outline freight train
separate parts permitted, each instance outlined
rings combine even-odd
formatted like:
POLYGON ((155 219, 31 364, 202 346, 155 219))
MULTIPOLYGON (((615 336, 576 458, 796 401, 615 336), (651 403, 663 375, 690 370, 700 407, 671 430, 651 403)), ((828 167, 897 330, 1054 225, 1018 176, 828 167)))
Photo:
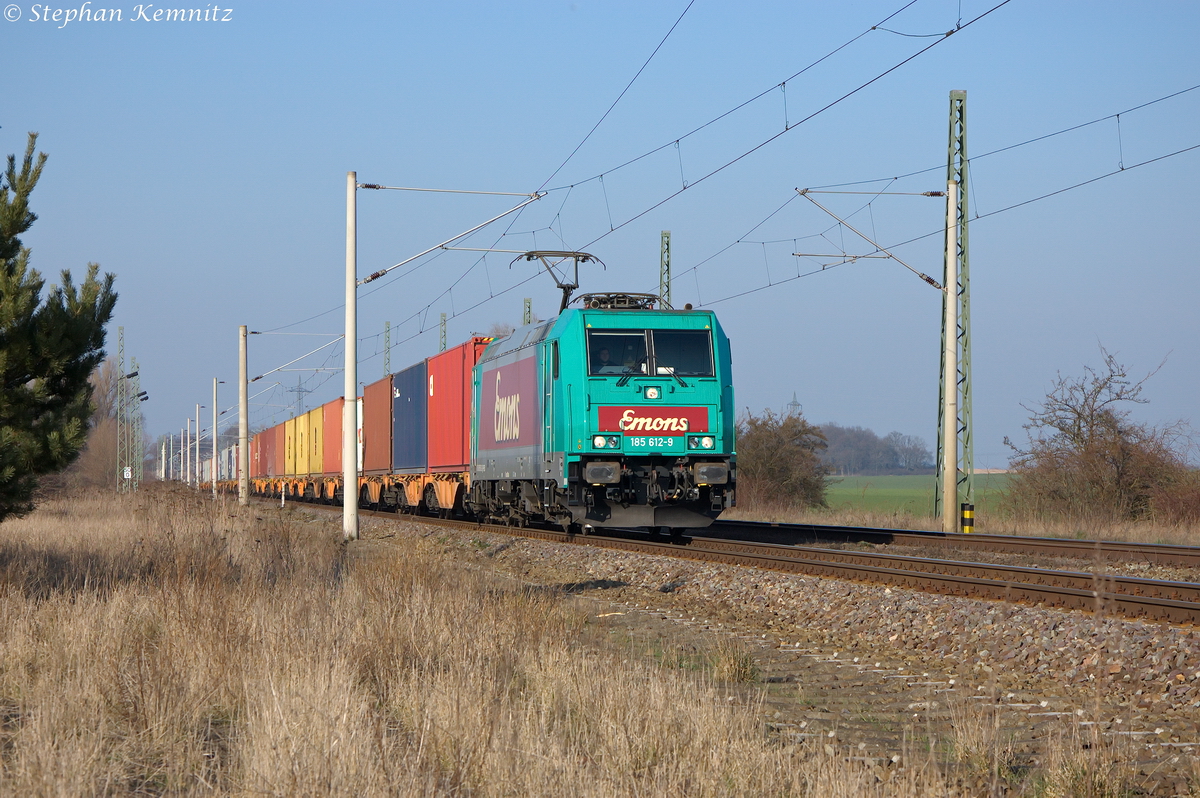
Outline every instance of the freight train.
MULTIPOLYGON (((583 532, 596 527, 703 528, 736 500, 735 410, 729 341, 711 310, 663 309, 657 296, 630 294, 586 294, 577 308, 567 308, 567 292, 559 316, 524 326, 501 338, 476 337, 366 386, 360 401, 358 501, 362 507, 473 518, 512 525, 548 523, 583 532)), ((342 398, 255 434, 250 443, 251 490, 258 495, 341 504, 342 500, 342 398)))

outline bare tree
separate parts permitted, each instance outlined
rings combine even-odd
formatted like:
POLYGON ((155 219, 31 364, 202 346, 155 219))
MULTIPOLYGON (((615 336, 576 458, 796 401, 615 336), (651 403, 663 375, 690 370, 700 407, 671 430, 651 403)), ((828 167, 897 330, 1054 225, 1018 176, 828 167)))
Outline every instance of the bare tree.
POLYGON ((494 338, 503 338, 509 336, 515 331, 516 327, 510 323, 497 321, 492 324, 485 333, 486 336, 494 338))
POLYGON ((1015 507, 1027 514, 1099 519, 1140 519, 1161 511, 1180 488, 1195 483, 1195 476, 1187 466, 1183 446, 1185 440, 1183 424, 1158 427, 1134 422, 1127 406, 1149 402, 1141 396, 1145 383, 1158 369, 1135 381, 1127 368, 1102 346, 1103 366, 1098 369, 1086 366, 1082 377, 1070 378, 1058 374, 1047 397, 1036 407, 1023 406, 1032 414, 1024 427, 1028 441, 1021 447, 1004 438, 1013 453, 1010 464, 1016 473, 1009 495, 1015 507))
POLYGON ((923 439, 918 436, 904 435, 896 430, 886 436, 884 441, 891 451, 895 466, 900 471, 916 471, 930 467, 933 459, 932 453, 923 439))
POLYGON ((827 441, 827 447, 821 458, 836 473, 844 475, 853 474, 890 474, 910 472, 929 468, 932 455, 924 440, 917 436, 906 436, 896 430, 881 438, 872 430, 858 426, 845 427, 834 423, 822 424, 820 428, 827 441))
POLYGON ((94 408, 91 418, 91 424, 94 428, 101 420, 115 418, 116 414, 117 384, 121 376, 118 372, 115 358, 110 356, 105 359, 88 379, 93 388, 92 400, 94 408))
MULTIPOLYGON (((512 334, 517 328, 517 326, 508 322, 497 321, 492 323, 484 335, 497 339, 506 337, 512 334)), ((544 321, 535 313, 531 313, 531 323, 536 324, 544 321)))
POLYGON ((93 371, 89 378, 92 389, 93 410, 88 423, 87 438, 79 457, 64 474, 66 486, 78 489, 101 489, 113 486, 117 455, 117 385, 121 376, 115 357, 109 356, 93 371))

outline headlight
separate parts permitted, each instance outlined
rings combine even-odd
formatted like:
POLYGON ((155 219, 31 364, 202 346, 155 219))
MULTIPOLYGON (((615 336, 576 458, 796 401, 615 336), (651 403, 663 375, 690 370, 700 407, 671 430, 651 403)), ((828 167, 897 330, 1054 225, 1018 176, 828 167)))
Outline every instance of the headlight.
POLYGON ((660 398, 660 388, 656 386, 648 386, 645 390, 645 397, 648 399, 656 399, 660 398))
POLYGON ((694 466, 694 476, 698 485, 714 485, 727 484, 729 479, 729 469, 727 465, 723 463, 699 463, 694 466))
POLYGON ((599 435, 593 437, 593 444, 594 448, 605 448, 606 444, 606 437, 599 435))
POLYGON ((688 448, 693 450, 697 449, 710 450, 714 449, 715 445, 715 439, 711 436, 688 436, 688 448))
POLYGON ((621 465, 616 462, 591 462, 584 465, 583 478, 585 482, 592 485, 611 484, 618 484, 621 479, 621 465))
POLYGON ((592 442, 594 448, 608 448, 612 449, 619 448, 620 440, 620 436, 610 435, 611 436, 599 435, 595 435, 592 442))

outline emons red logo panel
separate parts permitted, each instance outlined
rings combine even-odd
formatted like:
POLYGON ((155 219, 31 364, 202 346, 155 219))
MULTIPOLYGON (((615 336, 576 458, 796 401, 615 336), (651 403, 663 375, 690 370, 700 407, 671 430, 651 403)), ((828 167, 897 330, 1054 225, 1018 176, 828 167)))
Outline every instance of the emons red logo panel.
POLYGON ((478 445, 480 451, 540 445, 541 438, 540 411, 536 357, 527 357, 522 360, 486 371, 482 375, 478 445))
POLYGON ((709 422, 708 407, 616 407, 600 406, 598 410, 599 430, 605 432, 622 432, 626 435, 644 435, 650 433, 665 434, 691 432, 709 432, 709 422))

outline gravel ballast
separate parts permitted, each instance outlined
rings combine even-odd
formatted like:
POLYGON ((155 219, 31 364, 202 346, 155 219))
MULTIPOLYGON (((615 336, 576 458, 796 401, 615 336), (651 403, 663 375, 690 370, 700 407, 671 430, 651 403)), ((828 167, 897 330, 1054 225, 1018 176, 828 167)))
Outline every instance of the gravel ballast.
MULTIPOLYGON (((1125 755, 1146 777, 1184 788, 1190 782, 1192 754, 1200 754, 1200 636, 1194 628, 1108 616, 1104 611, 1080 612, 927 593, 899 588, 775 572, 512 536, 488 530, 434 526, 403 518, 363 520, 364 539, 402 543, 404 538, 431 539, 462 564, 541 588, 550 587, 597 602, 593 616, 608 624, 619 616, 624 628, 670 621, 679 629, 746 642, 761 667, 758 681, 767 694, 765 713, 769 724, 796 737, 828 737, 828 742, 859 749, 865 746, 843 708, 848 701, 866 716, 876 701, 879 717, 907 709, 908 734, 938 712, 945 721, 954 704, 971 699, 1001 707, 1026 732, 1028 763, 1038 765, 1038 742, 1068 726, 1077 732, 1098 731, 1110 742, 1125 746, 1125 755), (778 712, 780 695, 804 706, 778 712)), ((886 758, 892 754, 869 741, 863 754, 886 758)))

